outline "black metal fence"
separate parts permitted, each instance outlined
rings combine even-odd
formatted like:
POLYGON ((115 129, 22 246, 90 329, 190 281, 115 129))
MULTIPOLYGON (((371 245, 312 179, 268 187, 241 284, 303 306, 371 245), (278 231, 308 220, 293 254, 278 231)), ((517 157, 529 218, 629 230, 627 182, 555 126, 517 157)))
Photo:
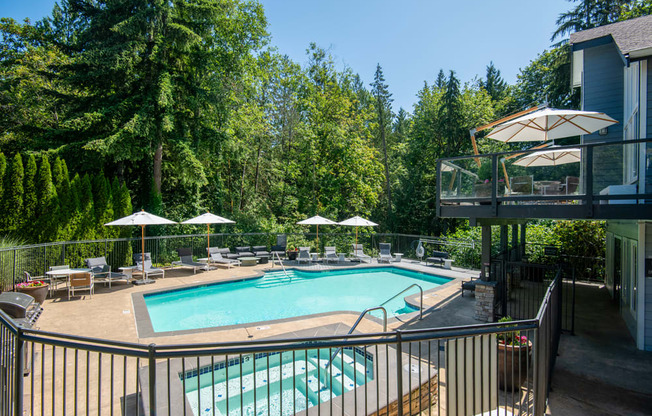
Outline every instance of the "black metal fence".
POLYGON ((0 310, 0 389, 2 400, 1 415, 57 415, 80 414, 165 415, 288 415, 297 413, 311 415, 353 414, 358 415, 465 415, 496 411, 490 414, 543 415, 561 329, 561 275, 560 270, 547 288, 534 318, 509 323, 399 331, 372 334, 188 345, 145 345, 104 340, 19 328, 0 310))

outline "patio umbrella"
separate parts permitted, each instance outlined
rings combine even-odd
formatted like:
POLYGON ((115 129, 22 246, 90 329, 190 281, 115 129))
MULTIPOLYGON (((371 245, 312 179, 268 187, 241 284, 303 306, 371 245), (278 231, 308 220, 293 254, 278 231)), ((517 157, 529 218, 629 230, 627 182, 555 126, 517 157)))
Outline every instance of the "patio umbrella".
POLYGON ((316 237, 317 243, 318 248, 319 246, 319 238, 318 229, 319 225, 337 225, 337 222, 328 219, 317 215, 310 218, 297 222, 298 225, 316 225, 316 231, 317 235, 316 237))
POLYGON ((577 148, 561 148, 557 149, 553 148, 549 148, 549 149, 532 153, 517 160, 512 164, 526 167, 539 166, 554 166, 571 163, 577 163, 581 161, 581 149, 577 148))
POLYGON ((232 224, 236 222, 213 214, 208 212, 203 214, 185 221, 181 222, 181 224, 207 224, 207 254, 210 247, 210 224, 232 224))
POLYGON ((493 131, 486 136, 490 138, 505 142, 544 141, 592 133, 619 122, 602 112, 557 109, 551 108, 544 108, 501 124, 495 127, 493 131))
POLYGON ((355 230, 356 234, 355 244, 357 245, 358 228, 360 226, 377 226, 378 224, 360 217, 359 216, 355 216, 353 217, 348 219, 340 222, 338 223, 339 225, 350 226, 356 226, 355 230))
POLYGON ((144 275, 145 245, 145 227, 148 225, 157 225, 176 224, 176 222, 148 213, 143 210, 130 215, 105 224, 105 226, 121 226, 136 225, 141 226, 142 244, 142 263, 141 263, 144 275))

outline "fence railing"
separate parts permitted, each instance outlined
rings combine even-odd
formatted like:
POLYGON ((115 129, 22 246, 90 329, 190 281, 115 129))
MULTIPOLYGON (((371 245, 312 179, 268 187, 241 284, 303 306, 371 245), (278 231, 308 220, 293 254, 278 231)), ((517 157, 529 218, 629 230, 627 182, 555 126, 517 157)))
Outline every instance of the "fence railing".
POLYGON ((455 327, 292 339, 185 345, 143 345, 18 328, 5 313, 0 311, 0 387, 3 415, 121 414, 126 415, 290 415, 305 411, 306 415, 337 414, 373 415, 445 415, 494 413, 490 414, 544 415, 560 332, 561 276, 560 271, 546 290, 535 318, 520 321, 455 327), (339 348, 339 353, 327 369, 326 364, 339 348))

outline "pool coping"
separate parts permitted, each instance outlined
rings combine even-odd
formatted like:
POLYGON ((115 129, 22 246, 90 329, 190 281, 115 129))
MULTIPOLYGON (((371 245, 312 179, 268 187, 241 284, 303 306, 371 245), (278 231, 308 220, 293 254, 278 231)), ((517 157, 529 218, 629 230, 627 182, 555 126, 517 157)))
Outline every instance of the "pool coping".
MULTIPOLYGON (((259 279, 265 276, 265 272, 258 271, 249 276, 241 276, 194 284, 135 293, 131 294, 137 337, 142 338, 149 338, 177 336, 253 327, 274 324, 279 324, 336 315, 349 314, 357 317, 362 312, 356 311, 334 311, 270 320, 251 322, 246 323, 211 327, 158 332, 154 331, 150 316, 145 301, 145 296, 158 293, 170 292, 180 290, 191 290, 195 288, 259 279)), ((423 292, 424 297, 438 291, 445 289, 460 279, 454 277, 441 275, 407 267, 398 263, 384 265, 375 264, 340 267, 334 270, 356 270, 374 268, 395 268, 450 279, 450 281, 423 292)), ((402 319, 388 316, 387 323, 402 322, 416 318, 419 314, 419 293, 404 296, 404 302, 418 310, 402 315, 402 319)), ((334 269, 310 270, 299 267, 292 266, 285 269, 306 272, 318 273, 334 269)), ((367 318, 381 325, 382 319, 367 314, 367 318)), ((432 308, 424 308, 422 312, 428 311, 432 308)))
MULTIPOLYGON (((295 415, 304 416, 311 414, 325 415, 334 414, 351 414, 346 409, 355 408, 355 414, 362 414, 366 410, 370 414, 389 406, 398 400, 396 375, 389 373, 389 368, 396 368, 397 353, 394 347, 388 345, 385 351, 380 347, 377 356, 373 349, 366 350, 365 345, 349 345, 363 349, 374 358, 378 372, 374 374, 374 378, 366 383, 329 400, 295 413, 295 415), (363 395, 365 399, 356 399, 357 395, 363 395), (381 402, 380 398, 387 399, 381 402)), ((218 361, 212 356, 203 356, 187 362, 180 358, 169 359, 155 364, 156 379, 168 379, 170 384, 156 383, 156 411, 160 414, 194 414, 188 400, 180 377, 182 373, 211 366, 225 362, 227 357, 222 355, 218 361), (176 398, 169 401, 169 409, 167 397, 176 398), (183 403, 177 398, 184 397, 183 403)), ((423 384, 421 374, 436 367, 430 364, 416 360, 410 361, 410 355, 404 351, 401 358, 402 362, 414 363, 405 366, 401 369, 405 375, 401 395, 402 399, 410 392, 421 388, 423 384), (417 374, 411 367, 418 363, 422 370, 417 374)), ((138 369, 142 397, 141 404, 145 413, 149 414, 149 402, 145 399, 149 394, 149 366, 143 366, 138 369)), ((333 331, 335 337, 339 325, 329 324, 310 329, 296 331, 291 334, 299 338, 310 338, 313 330, 333 331)), ((262 339, 272 341, 290 338, 288 333, 262 339)), ((306 349, 320 348, 317 344, 306 345, 306 349)), ((433 379, 426 378, 425 382, 430 383, 433 379)), ((272 346, 269 352, 275 352, 272 346)), ((358 330, 353 334, 361 334, 358 330)), ((234 358, 239 354, 231 354, 234 358)))

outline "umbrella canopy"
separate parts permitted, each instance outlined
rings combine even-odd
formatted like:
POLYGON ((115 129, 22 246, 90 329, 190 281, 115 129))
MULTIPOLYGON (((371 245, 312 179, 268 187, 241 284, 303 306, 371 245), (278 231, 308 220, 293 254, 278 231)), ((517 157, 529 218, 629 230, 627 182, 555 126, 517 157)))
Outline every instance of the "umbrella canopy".
POLYGON ((360 226, 377 226, 378 224, 360 217, 359 216, 355 216, 353 217, 348 219, 340 222, 338 223, 339 225, 350 226, 355 226, 356 236, 355 244, 357 245, 357 234, 358 236, 357 228, 360 226))
POLYGON ((544 108, 496 126, 487 137, 504 142, 542 141, 588 134, 619 122, 604 113, 591 111, 567 110, 544 108))
POLYGON ((554 166, 572 163, 577 163, 581 161, 581 149, 577 148, 563 148, 557 149, 551 148, 547 150, 535 152, 521 158, 514 162, 514 165, 525 166, 523 167, 544 166, 554 166))
POLYGON ((298 225, 316 225, 316 230, 317 234, 316 237, 318 248, 319 246, 319 225, 337 225, 337 222, 328 219, 317 215, 310 218, 297 222, 298 225))
POLYGON ((181 224, 207 224, 207 254, 210 258, 209 250, 210 246, 210 224, 232 224, 236 222, 220 216, 215 215, 209 212, 207 212, 196 217, 181 222, 181 224))
POLYGON ((176 222, 148 213, 143 210, 130 215, 105 224, 105 226, 123 226, 136 225, 141 226, 142 244, 142 262, 141 262, 143 273, 144 275, 145 251, 145 227, 148 225, 157 225, 176 224, 176 222))

